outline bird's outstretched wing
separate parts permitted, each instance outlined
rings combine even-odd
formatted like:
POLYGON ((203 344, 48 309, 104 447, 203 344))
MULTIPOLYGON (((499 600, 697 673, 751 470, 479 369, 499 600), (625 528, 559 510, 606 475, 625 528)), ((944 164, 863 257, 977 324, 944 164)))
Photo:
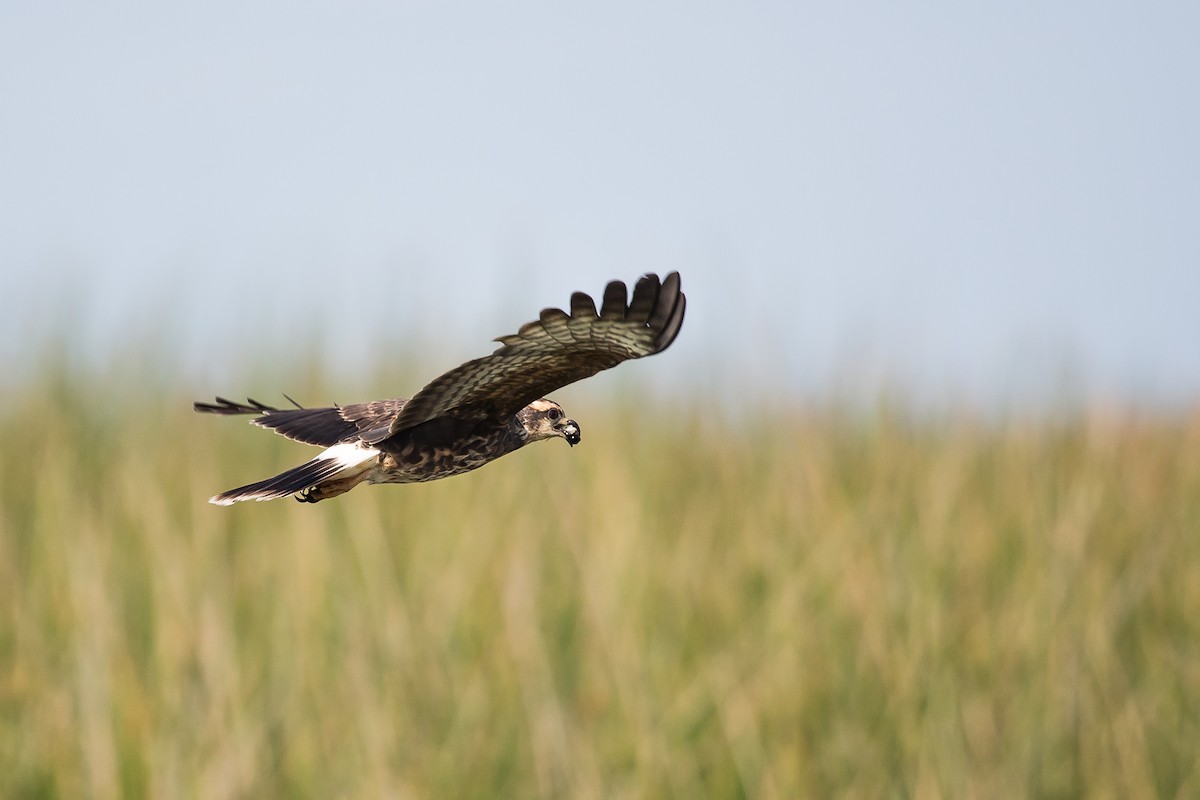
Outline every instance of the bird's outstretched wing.
POLYGON ((272 430, 290 439, 307 444, 329 447, 341 443, 357 441, 374 442, 386 437, 389 427, 406 403, 406 399, 391 399, 341 406, 306 408, 292 401, 296 408, 276 408, 251 399, 244 403, 235 402, 218 396, 214 403, 194 402, 194 411, 224 415, 258 414, 253 424, 272 430))
POLYGON ((662 279, 651 273, 638 279, 629 302, 625 283, 614 280, 607 285, 599 314, 592 297, 579 291, 572 295, 569 314, 557 308, 543 309, 538 320, 526 324, 515 334, 497 338, 503 345, 489 355, 468 362, 439 376, 414 395, 390 424, 388 437, 445 416, 461 424, 504 419, 537 399, 557 389, 628 360, 655 354, 671 346, 683 321, 686 303, 677 271, 662 279))

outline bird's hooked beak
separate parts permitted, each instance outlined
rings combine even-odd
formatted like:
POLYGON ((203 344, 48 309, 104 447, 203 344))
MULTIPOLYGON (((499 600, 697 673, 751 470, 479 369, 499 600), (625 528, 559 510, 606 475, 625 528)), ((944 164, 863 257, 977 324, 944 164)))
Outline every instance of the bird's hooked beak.
POLYGON ((561 423, 556 427, 561 431, 563 436, 571 447, 580 442, 581 438, 580 428, 574 420, 568 419, 563 419, 561 423))

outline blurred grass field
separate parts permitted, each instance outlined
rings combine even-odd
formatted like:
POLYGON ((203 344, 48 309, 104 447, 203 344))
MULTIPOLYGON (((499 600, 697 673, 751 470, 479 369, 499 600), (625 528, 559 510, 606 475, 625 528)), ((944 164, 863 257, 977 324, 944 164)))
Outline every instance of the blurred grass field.
MULTIPOLYGON (((299 462, 312 451, 237 421, 191 414, 192 392, 129 375, 100 382, 49 369, 39 382, 0 390, 0 796, 7 798, 209 798, 1200 797, 1200 412, 1151 414, 1096 409, 995 422, 953 414, 921 419, 886 406, 858 415, 824 407, 770 405, 717 415, 703 397, 640 408, 632 395, 614 407, 602 393, 557 394, 584 429, 582 447, 538 444, 469 475, 421 486, 367 487, 314 507, 283 501, 214 508, 207 496, 299 462)), ((301 399, 369 400, 315 382, 301 399)))

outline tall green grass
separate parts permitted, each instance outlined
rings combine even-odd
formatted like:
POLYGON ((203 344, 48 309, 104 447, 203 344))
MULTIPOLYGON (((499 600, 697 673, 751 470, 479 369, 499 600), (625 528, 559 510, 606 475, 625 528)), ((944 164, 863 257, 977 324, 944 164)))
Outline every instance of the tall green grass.
POLYGON ((128 379, 95 384, 63 374, 0 396, 0 797, 556 797, 1194 797, 1200 784, 1200 416, 1097 412, 995 423, 951 415, 932 423, 885 410, 851 417, 827 408, 754 407, 738 418, 711 414, 704 400, 650 408, 570 404, 585 434, 581 448, 538 444, 470 475, 421 486, 364 488, 313 507, 285 501, 220 508, 205 504, 211 494, 297 463, 311 451, 235 421, 191 414, 189 393, 128 379))

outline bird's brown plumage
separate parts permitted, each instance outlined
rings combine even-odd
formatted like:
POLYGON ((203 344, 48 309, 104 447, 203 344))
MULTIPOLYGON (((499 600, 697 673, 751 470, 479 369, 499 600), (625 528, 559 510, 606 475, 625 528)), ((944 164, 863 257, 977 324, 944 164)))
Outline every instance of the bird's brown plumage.
POLYGON ((628 302, 625 283, 613 280, 606 287, 599 313, 591 296, 578 291, 571 296, 570 313, 550 307, 514 334, 497 338, 502 345, 491 354, 464 363, 429 382, 410 399, 392 399, 321 408, 275 408, 250 400, 244 404, 217 397, 215 403, 194 403, 195 411, 220 414, 259 414, 253 422, 299 442, 332 448, 310 462, 273 478, 216 496, 212 501, 224 503, 244 499, 269 499, 299 492, 315 500, 351 488, 358 482, 407 482, 433 479, 471 469, 532 441, 554 435, 578 442, 578 425, 562 416, 562 424, 544 431, 529 430, 531 405, 536 401, 549 404, 539 411, 551 414, 552 401, 539 401, 545 394, 628 360, 655 354, 669 347, 679 332, 687 305, 678 273, 672 272, 661 280, 655 274, 641 276, 628 302), (491 458, 481 457, 480 446, 495 448, 491 458), (561 431, 567 422, 574 427, 573 439, 561 431), (415 467, 400 470, 396 465, 407 458, 415 467), (321 485, 339 490, 322 495, 321 485), (349 465, 340 470, 335 455, 349 465), (359 459, 378 459, 364 467, 359 459))
POLYGON ((488 356, 469 361, 433 380, 411 398, 391 424, 389 436, 441 416, 475 421, 504 419, 539 397, 625 361, 659 353, 672 343, 682 323, 686 304, 677 272, 671 272, 661 284, 657 275, 643 275, 635 286, 632 299, 626 307, 627 288, 621 280, 608 283, 599 315, 591 296, 581 292, 572 294, 570 315, 558 308, 543 309, 538 320, 524 324, 516 334, 497 338, 503 345, 488 356))

